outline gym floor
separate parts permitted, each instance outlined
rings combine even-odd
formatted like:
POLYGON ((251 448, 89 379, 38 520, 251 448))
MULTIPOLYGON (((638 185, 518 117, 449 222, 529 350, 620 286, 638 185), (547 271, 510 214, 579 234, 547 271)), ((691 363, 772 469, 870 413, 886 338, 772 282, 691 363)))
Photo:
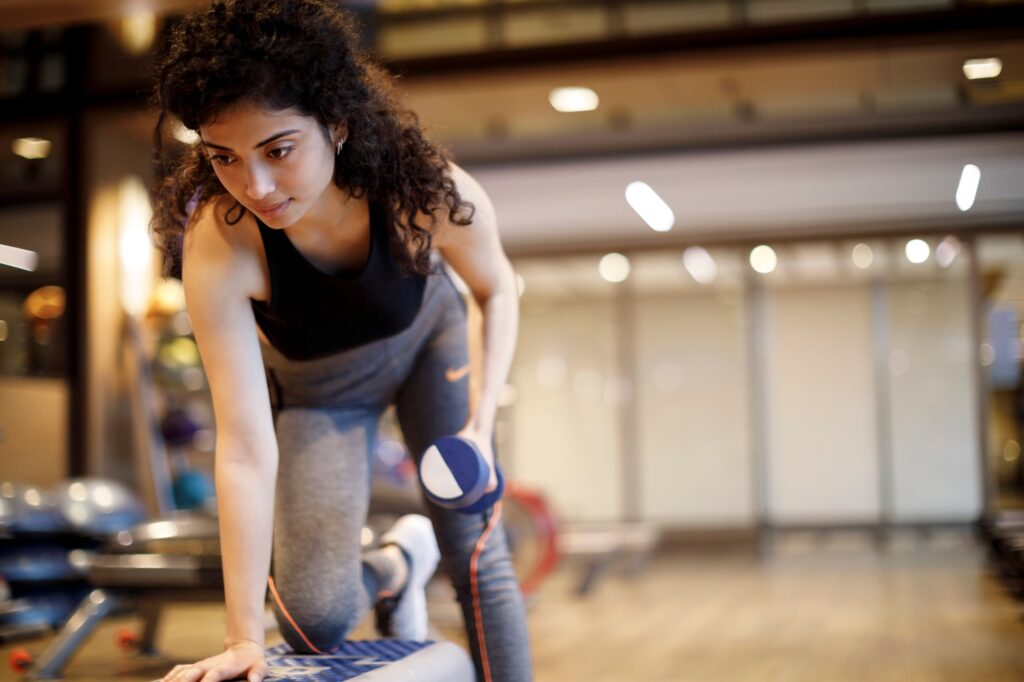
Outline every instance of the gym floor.
MULTIPOLYGON (((633 576, 611 573, 585 599, 574 595, 583 567, 564 564, 543 587, 529 611, 537 681, 651 681, 896 681, 991 682, 1024 680, 1024 622, 1021 609, 1003 590, 987 568, 982 551, 967 532, 896 536, 886 551, 880 552, 868 537, 855 533, 794 533, 779 537, 768 560, 740 554, 662 556, 652 561, 644 572, 633 576)), ((115 645, 116 631, 137 622, 134 618, 115 619, 103 625, 65 671, 68 682, 148 681, 164 673, 172 662, 216 653, 223 634, 223 608, 215 604, 169 605, 159 640, 166 658, 154 660, 122 654, 115 645)), ((457 611, 440 583, 431 605, 434 622, 446 636, 461 642, 457 611)), ((41 652, 47 642, 40 640, 20 644, 35 654, 41 652)), ((369 618, 353 636, 372 636, 369 618)), ((4 646, 4 659, 13 647, 4 646)))

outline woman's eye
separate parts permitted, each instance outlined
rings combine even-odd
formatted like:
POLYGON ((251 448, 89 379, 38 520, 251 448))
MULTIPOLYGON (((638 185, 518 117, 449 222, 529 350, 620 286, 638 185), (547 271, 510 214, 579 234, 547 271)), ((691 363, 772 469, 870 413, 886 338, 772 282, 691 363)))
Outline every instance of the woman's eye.
POLYGON ((282 159, 288 155, 292 151, 293 147, 279 147, 281 148, 276 148, 269 151, 268 154, 270 157, 278 160, 282 159))
POLYGON ((231 158, 225 155, 213 155, 209 158, 216 164, 222 166, 226 166, 233 162, 231 158))

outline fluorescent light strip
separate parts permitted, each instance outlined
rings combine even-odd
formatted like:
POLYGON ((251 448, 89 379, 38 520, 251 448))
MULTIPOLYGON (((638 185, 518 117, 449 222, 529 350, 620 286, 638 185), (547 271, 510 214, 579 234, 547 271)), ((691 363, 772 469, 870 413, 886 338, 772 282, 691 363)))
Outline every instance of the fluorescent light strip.
POLYGON ((660 232, 670 231, 674 225, 675 220, 674 213, 664 200, 646 183, 636 180, 628 185, 625 192, 626 201, 651 229, 660 232))
POLYGON ((955 196, 956 203, 961 211, 967 211, 973 206, 980 181, 980 171, 979 167, 973 164, 966 164, 963 168, 961 178, 955 196))
POLYGON ((38 254, 32 251, 11 246, 0 244, 0 265, 4 265, 31 272, 35 271, 38 265, 38 254))

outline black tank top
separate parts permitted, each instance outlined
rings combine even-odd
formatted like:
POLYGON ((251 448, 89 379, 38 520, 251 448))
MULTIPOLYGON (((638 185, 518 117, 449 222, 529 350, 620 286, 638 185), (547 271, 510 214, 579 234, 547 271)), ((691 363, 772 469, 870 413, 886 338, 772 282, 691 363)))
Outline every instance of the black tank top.
POLYGON ((293 360, 307 360, 345 350, 399 333, 410 326, 421 306, 426 280, 423 276, 403 274, 389 246, 386 218, 383 209, 370 202, 371 239, 368 262, 361 270, 327 274, 315 267, 297 250, 283 230, 269 228, 256 218, 266 255, 270 281, 270 303, 251 300, 256 322, 267 338, 283 355, 293 360))

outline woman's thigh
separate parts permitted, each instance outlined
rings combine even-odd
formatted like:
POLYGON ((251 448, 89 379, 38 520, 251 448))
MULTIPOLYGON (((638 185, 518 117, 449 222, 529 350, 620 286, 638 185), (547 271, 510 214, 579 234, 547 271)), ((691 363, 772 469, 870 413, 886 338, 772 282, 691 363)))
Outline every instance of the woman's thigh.
POLYGON ((277 598, 278 617, 287 640, 297 626, 318 649, 335 645, 356 625, 369 606, 362 584, 361 553, 361 533, 366 517, 369 495, 369 455, 373 447, 379 414, 375 409, 291 408, 280 411, 276 419, 279 460, 275 505, 273 569, 277 598))

